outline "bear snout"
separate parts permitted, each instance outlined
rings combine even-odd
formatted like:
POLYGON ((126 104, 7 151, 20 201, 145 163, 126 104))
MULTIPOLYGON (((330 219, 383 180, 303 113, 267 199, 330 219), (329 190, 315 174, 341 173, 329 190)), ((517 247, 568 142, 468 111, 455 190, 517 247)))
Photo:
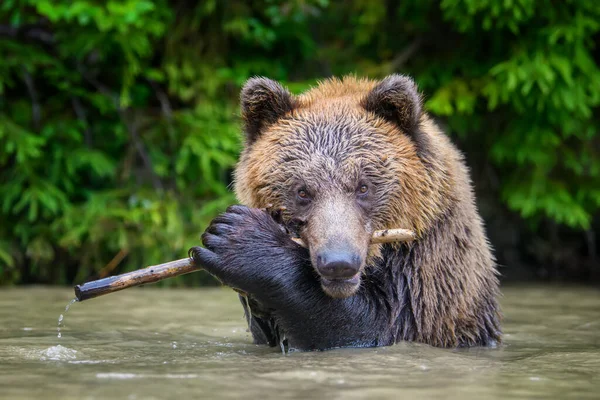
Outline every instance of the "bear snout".
POLYGON ((329 296, 335 298, 345 298, 354 295, 360 286, 361 280, 361 273, 365 260, 358 251, 344 248, 345 249, 324 249, 316 252, 313 263, 313 266, 319 274, 321 286, 324 292, 329 296))
POLYGON ((345 280, 350 279, 359 273, 362 262, 360 254, 349 251, 330 250, 320 252, 316 258, 316 266, 317 270, 322 277, 329 280, 345 280))

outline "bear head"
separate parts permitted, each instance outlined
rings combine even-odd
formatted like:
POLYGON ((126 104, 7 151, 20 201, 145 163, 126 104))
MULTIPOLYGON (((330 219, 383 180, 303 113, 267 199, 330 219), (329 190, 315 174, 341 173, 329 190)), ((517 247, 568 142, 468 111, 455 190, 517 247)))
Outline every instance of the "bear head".
POLYGON ((330 296, 341 299, 355 293, 373 261, 381 255, 381 245, 372 245, 369 241, 374 230, 394 228, 412 229, 419 235, 426 231, 443 212, 450 196, 448 177, 436 154, 435 137, 427 133, 435 128, 423 112, 421 98, 412 79, 401 75, 391 75, 380 81, 349 77, 328 80, 296 97, 278 83, 265 78, 251 78, 241 92, 241 107, 245 136, 245 145, 235 172, 235 191, 240 202, 251 207, 285 207, 284 217, 298 226, 298 232, 308 247, 312 264, 320 279, 322 288, 330 296))

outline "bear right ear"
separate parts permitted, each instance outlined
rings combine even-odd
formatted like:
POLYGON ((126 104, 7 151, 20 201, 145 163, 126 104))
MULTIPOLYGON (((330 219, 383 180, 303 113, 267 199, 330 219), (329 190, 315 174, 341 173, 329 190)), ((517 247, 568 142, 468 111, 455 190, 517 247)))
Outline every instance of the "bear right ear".
POLYGON ((248 80, 242 89, 241 94, 241 111, 248 145, 253 143, 260 135, 266 127, 273 124, 286 114, 292 111, 294 107, 294 100, 290 92, 277 82, 263 77, 256 77, 248 80))
POLYGON ((397 125, 407 135, 413 136, 417 130, 422 111, 421 97, 418 92, 415 82, 410 77, 398 74, 394 74, 385 78, 371 90, 361 104, 367 110, 388 121, 397 125))

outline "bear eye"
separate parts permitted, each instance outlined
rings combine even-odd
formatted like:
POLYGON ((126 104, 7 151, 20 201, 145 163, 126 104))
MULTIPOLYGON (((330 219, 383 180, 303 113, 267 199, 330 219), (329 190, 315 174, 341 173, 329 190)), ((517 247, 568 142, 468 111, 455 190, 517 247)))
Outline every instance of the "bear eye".
POLYGON ((299 189, 297 193, 298 197, 301 199, 305 200, 309 198, 307 191, 304 189, 299 189))
POLYGON ((362 184, 358 189, 359 194, 361 194, 363 195, 368 193, 368 186, 364 184, 362 184))

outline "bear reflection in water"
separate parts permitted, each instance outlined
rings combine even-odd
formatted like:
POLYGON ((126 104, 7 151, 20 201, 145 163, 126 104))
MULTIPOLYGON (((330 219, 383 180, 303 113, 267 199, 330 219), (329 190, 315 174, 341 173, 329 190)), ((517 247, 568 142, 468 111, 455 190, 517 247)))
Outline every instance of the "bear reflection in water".
POLYGON ((235 190, 240 203, 214 219, 202 237, 204 247, 190 248, 190 255, 223 283, 243 293, 243 305, 255 343, 274 345, 283 343, 293 349, 306 350, 390 345, 405 339, 442 347, 493 345, 501 340, 497 269, 474 201, 473 190, 463 156, 425 112, 414 81, 408 77, 395 74, 379 81, 348 77, 328 80, 296 97, 278 83, 264 78, 251 78, 242 89, 241 103, 246 143, 235 173, 235 190), (374 245, 369 242, 373 231, 398 227, 415 230, 418 239, 410 243, 374 245), (302 248, 289 238, 291 226, 309 247, 302 248), (263 209, 269 206, 286 209, 278 219, 263 209))

